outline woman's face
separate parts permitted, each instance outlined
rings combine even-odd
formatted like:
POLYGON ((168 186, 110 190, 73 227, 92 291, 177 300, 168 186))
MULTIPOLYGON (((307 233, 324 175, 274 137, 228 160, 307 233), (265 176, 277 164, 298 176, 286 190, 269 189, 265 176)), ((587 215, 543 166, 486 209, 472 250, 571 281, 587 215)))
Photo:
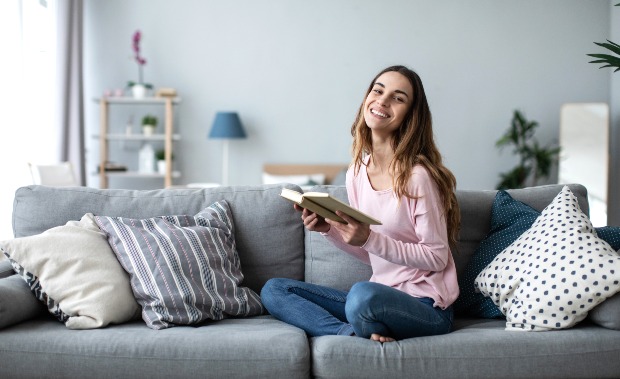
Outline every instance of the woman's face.
POLYGON ((381 74, 376 80, 364 103, 364 118, 369 128, 376 134, 387 137, 400 127, 405 118, 413 99, 413 89, 408 79, 403 75, 395 71, 392 71, 381 74))

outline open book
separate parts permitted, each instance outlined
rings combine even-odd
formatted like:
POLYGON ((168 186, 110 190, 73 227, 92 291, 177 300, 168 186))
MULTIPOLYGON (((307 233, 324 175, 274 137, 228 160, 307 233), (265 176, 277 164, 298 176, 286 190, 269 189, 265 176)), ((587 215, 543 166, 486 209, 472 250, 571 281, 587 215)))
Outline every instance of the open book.
POLYGON ((303 193, 282 187, 281 196, 293 202, 306 209, 319 215, 319 216, 343 223, 347 223, 343 219, 334 213, 339 210, 356 220, 360 222, 372 225, 380 225, 381 222, 337 199, 326 193, 320 192, 310 192, 303 193))

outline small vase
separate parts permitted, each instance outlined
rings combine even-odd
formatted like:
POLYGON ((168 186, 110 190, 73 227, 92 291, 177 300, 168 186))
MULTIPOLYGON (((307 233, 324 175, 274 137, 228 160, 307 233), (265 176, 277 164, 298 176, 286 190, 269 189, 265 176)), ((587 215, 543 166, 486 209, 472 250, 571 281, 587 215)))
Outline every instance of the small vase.
POLYGON ((161 174, 166 174, 166 170, 167 166, 166 165, 166 161, 164 160, 159 160, 157 161, 157 165, 158 173, 161 174))
POLYGON ((145 143, 141 148, 139 152, 139 172, 145 174, 153 174, 155 171, 155 153, 153 147, 149 143, 145 143))
POLYGON ((131 88, 132 94, 135 99, 142 99, 146 97, 146 87, 142 84, 134 84, 131 88))

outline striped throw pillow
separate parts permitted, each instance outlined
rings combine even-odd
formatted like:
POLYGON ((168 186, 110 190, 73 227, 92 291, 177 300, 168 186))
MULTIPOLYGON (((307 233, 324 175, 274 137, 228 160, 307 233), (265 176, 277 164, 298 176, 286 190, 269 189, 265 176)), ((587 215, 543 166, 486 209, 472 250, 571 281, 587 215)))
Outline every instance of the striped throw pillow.
POLYGON ((139 220, 119 217, 96 216, 96 222, 108 237, 108 241, 124 269, 129 273, 132 288, 136 301, 142 306, 142 317, 150 328, 161 329, 176 325, 196 324, 208 320, 220 320, 229 316, 249 316, 261 314, 263 309, 259 296, 249 288, 240 286, 243 278, 235 242, 232 215, 227 201, 218 201, 194 216, 162 216, 139 220))

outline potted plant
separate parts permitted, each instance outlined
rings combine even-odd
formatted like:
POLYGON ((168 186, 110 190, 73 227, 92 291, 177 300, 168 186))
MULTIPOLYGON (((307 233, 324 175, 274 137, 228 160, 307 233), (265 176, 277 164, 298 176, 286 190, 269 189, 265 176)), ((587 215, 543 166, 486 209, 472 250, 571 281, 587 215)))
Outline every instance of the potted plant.
POLYGON ((560 147, 546 146, 540 146, 534 136, 535 130, 538 126, 537 121, 528 121, 519 110, 515 110, 511 126, 501 138, 496 143, 496 147, 502 148, 508 145, 513 145, 513 152, 519 156, 519 164, 511 170, 500 175, 500 181, 497 185, 496 189, 508 189, 523 188, 529 185, 536 185, 539 179, 549 177, 553 165, 557 163, 560 151, 560 147), (528 180, 531 180, 531 184, 528 184, 528 180))
POLYGON ((152 115, 148 114, 143 117, 142 122, 143 134, 151 136, 150 135, 154 134, 154 132, 157 126, 158 121, 157 117, 156 117, 152 115))
MULTIPOLYGON (((610 67, 611 68, 615 68, 614 72, 620 71, 620 45, 607 39, 607 43, 603 43, 593 42, 597 45, 609 50, 613 55, 607 54, 586 54, 589 56, 598 59, 588 62, 590 63, 603 64, 600 68, 610 67)), ((616 6, 620 6, 620 3, 614 5, 616 6)))
MULTIPOLYGON (((157 168, 159 173, 161 174, 165 174, 166 170, 165 151, 164 149, 160 149, 156 151, 155 155, 157 162, 157 168)), ((174 155, 172 153, 171 155, 171 159, 174 159, 174 155)))
POLYGON ((138 65, 139 73, 139 82, 128 81, 128 86, 131 90, 134 98, 140 99, 146 97, 146 89, 151 89, 154 87, 150 84, 143 82, 143 66, 146 65, 146 59, 140 55, 140 49, 141 33, 138 29, 133 35, 132 46, 134 54, 134 59, 138 65))

